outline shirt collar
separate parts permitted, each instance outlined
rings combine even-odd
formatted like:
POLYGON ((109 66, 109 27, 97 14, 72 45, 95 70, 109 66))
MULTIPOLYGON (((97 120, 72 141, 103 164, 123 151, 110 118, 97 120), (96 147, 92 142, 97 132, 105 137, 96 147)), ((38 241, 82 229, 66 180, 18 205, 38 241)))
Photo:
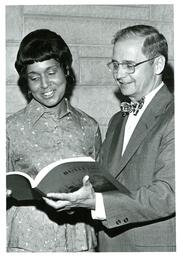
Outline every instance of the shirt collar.
POLYGON ((130 116, 134 116, 135 117, 133 118, 139 119, 140 117, 143 113, 151 101, 155 95, 160 89, 164 84, 165 83, 161 82, 160 85, 146 95, 144 98, 145 99, 144 102, 143 106, 139 111, 138 115, 135 116, 131 113, 130 112, 130 116))
POLYGON ((165 83, 161 82, 160 85, 150 92, 145 96, 145 101, 144 105, 146 105, 147 106, 153 98, 155 95, 160 89, 164 84, 165 83))

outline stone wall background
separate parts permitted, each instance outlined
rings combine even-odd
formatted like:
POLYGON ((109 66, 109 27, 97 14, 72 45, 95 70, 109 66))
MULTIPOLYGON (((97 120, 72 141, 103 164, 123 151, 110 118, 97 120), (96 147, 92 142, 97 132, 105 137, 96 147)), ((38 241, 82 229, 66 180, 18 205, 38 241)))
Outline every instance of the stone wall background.
POLYGON ((31 31, 40 28, 47 28, 59 33, 70 47, 73 57, 73 68, 75 72, 77 81, 72 93, 71 102, 74 106, 83 110, 92 116, 99 122, 104 139, 104 137, 109 119, 119 108, 120 101, 118 97, 117 88, 105 64, 111 59, 112 51, 112 46, 111 41, 116 31, 129 25, 140 24, 146 24, 154 26, 160 30, 166 36, 169 46, 169 64, 166 71, 165 80, 171 91, 173 91, 174 75, 173 77, 174 55, 174 20, 173 5, 160 5, 24 5, 10 5, 6 6, 6 114, 7 116, 17 111, 25 106, 26 102, 17 85, 17 81, 18 77, 14 65, 15 60, 18 47, 22 38, 31 31))

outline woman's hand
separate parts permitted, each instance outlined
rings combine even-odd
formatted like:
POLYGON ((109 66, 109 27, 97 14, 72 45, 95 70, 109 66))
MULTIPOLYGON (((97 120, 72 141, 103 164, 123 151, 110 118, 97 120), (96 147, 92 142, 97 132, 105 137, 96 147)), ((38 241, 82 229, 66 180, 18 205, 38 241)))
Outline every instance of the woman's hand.
POLYGON ((69 210, 72 208, 79 207, 90 209, 95 209, 95 193, 91 184, 89 180, 89 176, 85 176, 83 179, 83 186, 78 190, 72 193, 49 193, 47 194, 47 198, 43 198, 48 205, 52 207, 58 211, 69 210))
POLYGON ((12 191, 8 189, 6 191, 6 197, 8 198, 12 196, 12 191))

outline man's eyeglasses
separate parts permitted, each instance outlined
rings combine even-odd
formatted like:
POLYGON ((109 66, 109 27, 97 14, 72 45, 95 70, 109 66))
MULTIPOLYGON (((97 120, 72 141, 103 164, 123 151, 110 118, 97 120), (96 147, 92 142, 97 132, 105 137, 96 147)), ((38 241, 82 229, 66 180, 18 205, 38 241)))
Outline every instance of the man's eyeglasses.
POLYGON ((114 73, 118 72, 119 68, 120 64, 121 65, 123 69, 124 69, 126 73, 131 74, 135 72, 135 67, 136 67, 142 64, 152 60, 156 58, 157 56, 152 58, 136 63, 131 63, 126 61, 125 63, 125 61, 121 62, 121 63, 115 60, 113 60, 107 64, 108 67, 110 71, 114 73))

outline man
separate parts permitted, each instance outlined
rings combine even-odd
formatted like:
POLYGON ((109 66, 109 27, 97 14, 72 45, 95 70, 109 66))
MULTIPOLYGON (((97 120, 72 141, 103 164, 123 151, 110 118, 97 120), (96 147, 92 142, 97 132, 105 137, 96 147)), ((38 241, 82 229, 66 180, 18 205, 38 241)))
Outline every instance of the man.
POLYGON ((117 191, 111 191, 100 194, 94 192, 86 176, 83 181, 84 185, 81 189, 74 193, 66 194, 49 194, 50 198, 55 199, 61 199, 56 202, 46 199, 47 203, 57 209, 62 210, 74 207, 84 207, 92 209, 92 217, 100 220, 101 224, 99 235, 99 251, 132 251, 136 252, 141 251, 175 251, 175 214, 174 147, 174 108, 173 97, 162 80, 162 74, 168 59, 168 48, 166 39, 154 27, 143 25, 136 25, 121 30, 115 35, 112 61, 108 65, 123 95, 127 96, 132 101, 130 106, 126 103, 122 103, 122 111, 115 114, 110 121, 105 140, 102 147, 100 157, 100 161, 104 166, 115 178, 129 189, 131 195, 121 193, 117 191))

